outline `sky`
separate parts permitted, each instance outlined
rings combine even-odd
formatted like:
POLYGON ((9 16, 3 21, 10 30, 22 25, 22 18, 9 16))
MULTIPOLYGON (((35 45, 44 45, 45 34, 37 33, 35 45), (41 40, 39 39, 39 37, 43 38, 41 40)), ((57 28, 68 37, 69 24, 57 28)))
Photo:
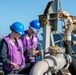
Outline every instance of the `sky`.
MULTIPOLYGON (((22 22, 24 24, 25 30, 28 29, 28 28, 30 21, 40 18, 38 16, 42 14, 43 14, 44 11, 49 1, 52 1, 50 0, 0 0, 0 36, 4 36, 8 35, 11 31, 10 30, 10 25, 11 25, 15 22, 22 22)), ((63 11, 64 10, 70 13, 71 15, 76 16, 76 0, 60 0, 61 2, 61 6, 63 11)), ((41 30, 38 35, 40 40, 41 38, 42 40, 42 36, 40 35, 42 32, 41 30)), ((59 31, 61 31, 60 29, 59 31)))

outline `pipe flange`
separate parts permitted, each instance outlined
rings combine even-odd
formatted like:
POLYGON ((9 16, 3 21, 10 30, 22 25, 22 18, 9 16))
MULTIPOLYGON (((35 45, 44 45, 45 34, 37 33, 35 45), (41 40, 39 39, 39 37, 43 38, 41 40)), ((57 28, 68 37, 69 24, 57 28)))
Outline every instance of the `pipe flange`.
POLYGON ((48 59, 48 58, 54 61, 54 70, 58 69, 57 68, 57 62, 55 57, 50 55, 51 56, 47 56, 43 59, 48 59))
POLYGON ((63 69, 67 69, 72 61, 72 59, 70 55, 66 54, 64 54, 66 60, 66 64, 63 69))

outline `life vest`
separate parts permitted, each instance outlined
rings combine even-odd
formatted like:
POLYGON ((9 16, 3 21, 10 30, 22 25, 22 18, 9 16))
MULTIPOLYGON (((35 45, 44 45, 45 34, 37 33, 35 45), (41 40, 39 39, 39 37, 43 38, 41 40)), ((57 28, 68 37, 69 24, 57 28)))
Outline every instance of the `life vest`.
POLYGON ((26 33, 22 36, 23 40, 23 45, 29 49, 30 48, 31 48, 32 44, 36 50, 38 43, 38 39, 37 35, 33 35, 32 39, 30 39, 29 35, 28 30, 24 32, 26 33))
MULTIPOLYGON (((17 41, 18 45, 16 46, 15 44, 9 36, 6 36, 4 39, 6 42, 8 46, 8 53, 7 58, 12 62, 16 64, 21 67, 24 67, 25 65, 25 57, 23 55, 23 51, 24 53, 23 48, 22 41, 19 39, 17 39, 17 41)), ((4 68, 8 70, 15 70, 15 67, 14 69, 12 65, 4 65, 4 68)))
MULTIPOLYGON (((24 35, 22 37, 24 48, 27 48, 28 50, 33 46, 35 49, 36 51, 38 44, 38 39, 37 35, 33 35, 32 39, 30 39, 29 35, 28 30, 26 30, 24 35)), ((29 56, 24 58, 26 58, 26 61, 30 60, 29 59, 30 54, 29 56)), ((35 59, 32 59, 32 62, 35 62, 35 59)))

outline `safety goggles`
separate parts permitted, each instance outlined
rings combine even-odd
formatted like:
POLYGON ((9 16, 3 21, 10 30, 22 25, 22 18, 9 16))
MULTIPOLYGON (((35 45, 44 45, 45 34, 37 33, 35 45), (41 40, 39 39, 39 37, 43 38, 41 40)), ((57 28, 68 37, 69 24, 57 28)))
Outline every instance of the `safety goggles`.
POLYGON ((38 30, 32 27, 30 27, 30 28, 32 32, 33 33, 38 34, 39 30, 38 28, 38 30))

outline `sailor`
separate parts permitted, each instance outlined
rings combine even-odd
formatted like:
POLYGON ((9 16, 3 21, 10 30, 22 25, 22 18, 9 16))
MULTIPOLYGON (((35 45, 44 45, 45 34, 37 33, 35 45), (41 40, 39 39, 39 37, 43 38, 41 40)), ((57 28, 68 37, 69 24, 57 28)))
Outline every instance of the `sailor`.
POLYGON ((31 69, 35 63, 36 62, 35 58, 38 54, 39 52, 39 50, 37 50, 38 44, 39 39, 37 35, 40 30, 40 22, 38 20, 34 20, 30 22, 30 25, 27 31, 26 29, 24 35, 22 35, 23 46, 24 46, 25 51, 24 56, 25 54, 26 63, 28 63, 29 61, 30 65, 26 68, 25 73, 26 71, 28 75, 31 69))
POLYGON ((23 50, 24 52, 23 47, 23 46, 22 42, 20 38, 23 33, 24 35, 24 25, 20 22, 17 22, 13 23, 10 27, 11 33, 8 35, 4 37, 1 43, 1 57, 3 64, 3 69, 5 73, 5 75, 10 74, 17 74, 24 68, 25 64, 25 58, 23 54, 23 50))

